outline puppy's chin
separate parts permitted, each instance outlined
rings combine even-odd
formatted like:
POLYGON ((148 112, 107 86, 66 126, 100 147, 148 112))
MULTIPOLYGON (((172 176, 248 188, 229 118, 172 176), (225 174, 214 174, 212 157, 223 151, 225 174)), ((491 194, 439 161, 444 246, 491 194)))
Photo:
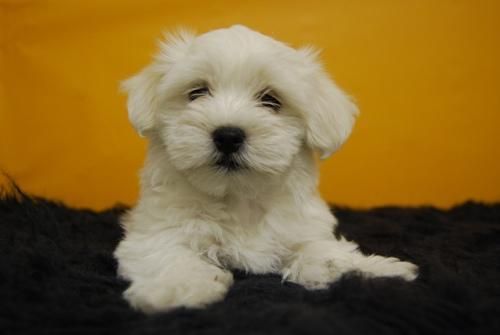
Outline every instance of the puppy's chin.
POLYGON ((237 154, 227 155, 220 154, 203 146, 196 146, 177 150, 177 146, 173 145, 167 146, 167 159, 174 168, 196 189, 206 194, 216 197, 223 197, 229 195, 234 195, 249 198, 256 198, 282 183, 284 177, 290 169, 291 163, 298 151, 298 145, 284 155, 271 157, 261 154, 263 150, 245 150, 237 154), (206 150, 198 150, 202 148, 206 150))
POLYGON ((182 172, 191 185, 198 190, 213 197, 221 198, 227 196, 235 196, 247 198, 256 198, 273 187, 272 185, 278 184, 278 180, 281 180, 280 175, 272 175, 260 173, 252 170, 247 167, 235 166, 231 164, 228 166, 205 166, 182 172))
POLYGON ((239 155, 234 155, 222 155, 216 158, 215 167, 219 173, 237 173, 242 170, 247 169, 247 165, 241 158, 239 155))
POLYGON ((237 158, 225 157, 225 158, 213 161, 206 162, 206 164, 194 166, 189 168, 183 166, 180 170, 175 161, 170 160, 170 162, 177 171, 197 190, 208 195, 218 198, 229 196, 234 196, 248 198, 256 198, 267 192, 282 182, 282 177, 285 173, 274 173, 264 172, 253 169, 242 160, 237 158))

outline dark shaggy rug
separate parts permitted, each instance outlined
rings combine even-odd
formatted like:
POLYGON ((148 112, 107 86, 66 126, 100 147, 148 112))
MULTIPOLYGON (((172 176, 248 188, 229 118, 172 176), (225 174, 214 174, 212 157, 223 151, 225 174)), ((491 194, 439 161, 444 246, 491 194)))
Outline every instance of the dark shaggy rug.
POLYGON ((361 211, 339 208, 334 209, 341 222, 339 232, 360 243, 363 252, 395 256, 420 264, 421 274, 416 282, 409 283, 396 279, 381 278, 368 280, 352 275, 346 276, 327 290, 311 292, 290 283, 282 283, 277 275, 260 276, 236 273, 235 282, 226 299, 203 310, 178 309, 172 312, 153 316, 145 316, 129 308, 120 295, 128 284, 115 277, 116 265, 112 253, 122 233, 117 221, 124 208, 115 208, 101 212, 68 208, 64 204, 27 196, 18 190, 4 195, 0 201, 0 334, 34 333, 39 334, 281 334, 500 334, 500 205, 467 203, 445 211, 432 208, 404 208, 390 207, 361 211))

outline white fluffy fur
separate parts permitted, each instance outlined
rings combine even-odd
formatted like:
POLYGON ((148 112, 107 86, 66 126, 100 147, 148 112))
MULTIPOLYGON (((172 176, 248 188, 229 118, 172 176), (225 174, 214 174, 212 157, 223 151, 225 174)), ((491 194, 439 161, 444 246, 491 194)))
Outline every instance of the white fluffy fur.
POLYGON ((119 263, 119 274, 132 282, 124 295, 132 306, 145 312, 165 311, 179 306, 200 307, 222 299, 233 281, 230 269, 239 269, 253 273, 278 273, 286 280, 300 284, 310 289, 324 288, 347 271, 357 271, 367 276, 399 276, 410 281, 416 277, 417 267, 411 263, 375 255, 367 256, 360 253, 356 244, 333 236, 336 220, 317 192, 318 178, 314 150, 326 157, 336 150, 350 134, 357 112, 355 105, 329 78, 316 59, 316 53, 308 48, 297 50, 242 26, 235 26, 196 36, 187 32, 169 37, 151 65, 123 84, 129 94, 128 107, 130 120, 139 133, 149 139, 147 159, 141 177, 141 194, 139 202, 121 221, 127 233, 114 253, 119 263), (213 168, 217 154, 210 135, 215 128, 226 125, 242 127, 247 135, 245 146, 238 159, 247 169, 229 172, 213 168), (255 97, 264 88, 270 88, 279 95, 283 105, 279 113, 260 106, 255 97), (187 100, 187 91, 203 82, 208 84, 213 94, 191 101, 187 100))

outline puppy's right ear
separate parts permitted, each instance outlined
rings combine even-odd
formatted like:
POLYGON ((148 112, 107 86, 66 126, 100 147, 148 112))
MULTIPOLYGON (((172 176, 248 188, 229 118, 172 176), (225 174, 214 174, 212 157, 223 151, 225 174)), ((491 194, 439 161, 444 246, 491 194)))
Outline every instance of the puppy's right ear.
POLYGON ((158 87, 164 76, 168 71, 171 65, 183 57, 186 53, 189 46, 195 38, 195 34, 187 30, 178 30, 175 34, 165 34, 165 41, 159 41, 160 51, 154 58, 154 62, 137 74, 121 83, 121 89, 128 94, 128 99, 127 103, 129 120, 140 136, 144 136, 146 133, 154 128, 155 114, 159 104, 160 95, 158 91, 158 87))
POLYGON ((144 136, 145 133, 153 128, 154 124, 154 113, 157 108, 158 103, 157 88, 162 78, 162 74, 154 64, 147 67, 134 76, 122 82, 121 89, 128 94, 128 99, 127 104, 129 120, 140 136, 144 136))
POLYGON ((344 93, 326 73, 321 64, 317 59, 318 52, 310 48, 304 48, 299 50, 300 55, 302 55, 304 63, 312 69, 308 84, 310 90, 307 94, 309 100, 303 109, 308 112, 304 114, 306 125, 306 142, 309 147, 317 151, 321 154, 321 159, 326 159, 342 145, 350 134, 358 114, 358 108, 349 96, 344 93))

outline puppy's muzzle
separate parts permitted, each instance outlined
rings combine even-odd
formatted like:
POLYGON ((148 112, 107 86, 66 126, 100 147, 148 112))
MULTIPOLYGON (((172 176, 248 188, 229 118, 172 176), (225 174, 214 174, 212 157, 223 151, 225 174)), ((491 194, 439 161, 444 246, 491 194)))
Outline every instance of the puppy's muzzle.
POLYGON ((224 126, 216 129, 212 134, 212 138, 215 146, 217 150, 221 153, 225 155, 229 155, 235 153, 239 151, 243 145, 246 137, 245 132, 241 128, 228 126, 224 126))

